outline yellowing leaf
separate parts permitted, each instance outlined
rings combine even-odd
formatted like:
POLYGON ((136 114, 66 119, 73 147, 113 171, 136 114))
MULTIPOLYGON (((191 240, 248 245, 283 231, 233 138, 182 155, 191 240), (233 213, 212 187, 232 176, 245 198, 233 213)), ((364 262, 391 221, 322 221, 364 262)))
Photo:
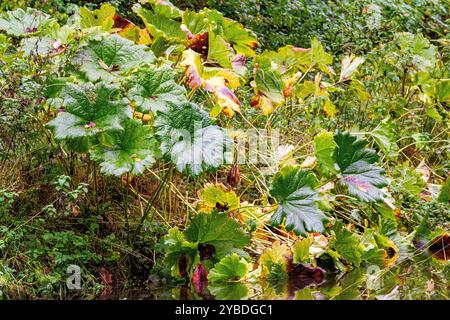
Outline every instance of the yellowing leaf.
POLYGON ((257 95, 252 98, 251 105, 257 109, 261 110, 264 115, 267 116, 271 114, 273 112, 274 108, 272 101, 267 97, 263 95, 257 95))
POLYGON ((323 47, 317 39, 318 38, 313 38, 311 45, 312 54, 311 57, 311 64, 316 67, 320 70, 327 73, 330 73, 330 69, 327 65, 331 64, 333 60, 332 56, 330 54, 326 53, 323 47))
POLYGON ((277 241, 272 244, 272 247, 266 249, 260 257, 259 260, 259 264, 261 272, 261 277, 266 278, 276 271, 279 267, 285 273, 287 269, 288 258, 291 254, 289 247, 285 244, 281 244, 277 241))
POLYGON ((329 118, 333 118, 335 117, 336 109, 335 105, 331 102, 329 98, 327 97, 325 100, 325 102, 323 108, 326 114, 329 118))
MULTIPOLYGON (((187 83, 192 89, 203 88, 207 91, 213 93, 215 98, 215 101, 225 115, 232 117, 235 112, 240 112, 240 102, 232 90, 232 88, 239 86, 239 78, 229 70, 220 68, 204 68, 202 65, 201 55, 193 50, 189 49, 184 51, 180 65, 186 68, 185 74, 187 79, 187 83)), ((213 110, 213 114, 216 116, 218 114, 218 110, 213 110)))
POLYGON ((188 50, 184 51, 182 55, 182 59, 180 65, 186 68, 185 74, 187 78, 187 82, 188 86, 194 90, 202 86, 203 80, 201 76, 202 72, 202 64, 201 59, 201 55, 190 49, 189 48, 188 50))
POLYGON ((207 91, 212 92, 216 96, 217 102, 223 112, 231 118, 235 112, 240 112, 240 102, 234 93, 227 87, 225 83, 225 79, 220 77, 214 77, 204 81, 204 86, 207 91))
POLYGON ((204 188, 200 192, 199 196, 201 208, 205 211, 211 212, 215 208, 221 211, 232 211, 238 209, 240 205, 240 201, 238 197, 233 190, 229 190, 222 184, 207 183, 204 188))
POLYGON ((294 242, 293 249, 293 262, 296 263, 305 263, 309 262, 309 256, 310 248, 313 242, 313 238, 310 236, 308 237, 303 239, 299 239, 294 242))
POLYGON ((116 10, 112 5, 108 4, 103 4, 100 8, 93 11, 91 11, 85 7, 80 8, 81 23, 81 28, 85 29, 90 28, 99 27, 101 30, 108 31, 113 27, 114 23, 114 18, 116 10))
POLYGON ((142 29, 137 26, 133 26, 135 27, 125 29, 118 32, 119 35, 125 38, 133 41, 137 44, 149 45, 153 42, 147 30, 146 29, 142 29))

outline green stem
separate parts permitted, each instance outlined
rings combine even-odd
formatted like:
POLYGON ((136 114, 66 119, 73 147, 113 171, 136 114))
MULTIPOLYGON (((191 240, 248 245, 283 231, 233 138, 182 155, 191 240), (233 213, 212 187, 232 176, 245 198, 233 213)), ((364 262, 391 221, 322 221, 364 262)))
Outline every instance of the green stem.
POLYGON ((125 220, 127 236, 128 242, 129 240, 129 235, 128 237, 129 230, 129 226, 128 209, 129 205, 128 201, 129 189, 129 173, 127 173, 126 178, 126 183, 125 188, 126 188, 125 192, 123 192, 125 195, 124 203, 125 211, 125 220))
POLYGON ((171 171, 171 169, 173 165, 171 164, 162 180, 160 182, 156 190, 153 195, 153 196, 147 203, 144 213, 136 230, 133 237, 133 241, 138 236, 141 231, 143 224, 147 218, 154 202, 158 196, 167 180, 171 171))
POLYGON ((99 214, 99 200, 98 189, 97 176, 95 163, 96 162, 92 161, 93 172, 94 184, 94 192, 95 200, 96 210, 96 214, 99 214))

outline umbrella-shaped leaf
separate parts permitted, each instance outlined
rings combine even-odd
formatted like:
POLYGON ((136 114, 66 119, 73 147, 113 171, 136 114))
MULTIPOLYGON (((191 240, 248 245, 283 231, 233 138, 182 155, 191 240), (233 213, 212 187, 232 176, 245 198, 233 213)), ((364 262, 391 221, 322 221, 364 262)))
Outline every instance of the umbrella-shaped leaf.
POLYGON ((137 110, 141 112, 147 112, 151 111, 155 114, 157 111, 168 112, 167 103, 170 102, 178 104, 186 100, 185 96, 186 91, 183 87, 178 85, 174 80, 174 74, 172 70, 168 68, 158 68, 154 66, 149 66, 146 68, 140 70, 132 75, 129 81, 129 89, 128 94, 131 99, 135 101, 137 110))
POLYGON ((187 102, 179 106, 172 103, 168 104, 169 111, 166 113, 159 113, 155 121, 155 125, 157 128, 157 134, 161 141, 161 152, 175 164, 180 173, 185 171, 193 175, 197 175, 201 173, 205 170, 216 169, 227 161, 230 155, 230 147, 231 141, 222 128, 211 124, 210 120, 208 115, 202 111, 194 104, 187 102))
POLYGON ((179 276, 183 277, 187 275, 195 258, 198 253, 197 248, 198 244, 191 242, 187 241, 183 233, 176 227, 169 230, 167 235, 163 239, 162 244, 165 252, 165 256, 164 260, 165 264, 171 268, 172 274, 174 276, 179 276))
POLYGON ((308 232, 323 232, 323 222, 326 218, 322 211, 317 207, 316 202, 318 199, 318 192, 314 189, 317 183, 317 179, 313 173, 309 170, 302 170, 295 166, 288 165, 283 167, 275 176, 270 193, 278 202, 278 207, 271 219, 271 225, 278 226, 284 222, 285 226, 288 231, 293 230, 296 234, 300 234, 304 235, 308 232))
POLYGON ((215 25, 214 32, 222 36, 226 41, 232 45, 237 54, 241 54, 245 56, 255 56, 255 49, 258 45, 256 37, 250 30, 246 29, 238 22, 232 20, 225 17, 219 12, 215 10, 205 9, 200 12, 207 16, 209 21, 213 22, 215 25))
POLYGON ((54 48, 52 44, 56 41, 46 37, 38 37, 34 37, 26 38, 21 41, 21 51, 23 51, 25 56, 33 55, 40 56, 45 56, 50 54, 54 48))
POLYGON ((132 116, 132 109, 121 96, 119 90, 115 87, 101 83, 95 85, 89 84, 67 84, 62 91, 61 95, 64 107, 55 118, 46 125, 54 129, 55 137, 59 139, 73 138, 94 135, 102 131, 113 129, 122 129, 121 120, 132 116))
POLYGON ((188 35, 188 37, 194 37, 194 35, 202 34, 209 31, 210 23, 208 20, 207 15, 203 12, 196 12, 188 10, 185 10, 182 15, 182 21, 184 28, 183 28, 188 35))
POLYGON ((161 8, 155 7, 154 11, 143 8, 140 4, 135 4, 133 7, 133 11, 142 19, 147 29, 151 35, 155 38, 162 37, 168 39, 181 39, 185 38, 185 34, 182 30, 180 22, 174 19, 175 17, 168 14, 170 10, 165 10, 161 8))
POLYGON ((101 79, 110 82, 115 81, 117 77, 139 66, 152 63, 155 57, 152 51, 145 45, 137 45, 132 41, 115 34, 106 36, 99 40, 90 40, 88 45, 84 47, 74 61, 80 65, 80 69, 85 72, 90 81, 95 81, 101 79))
POLYGON ((200 244, 209 244, 214 246, 217 252, 222 252, 234 248, 242 248, 249 244, 250 236, 241 228, 239 223, 231 218, 225 213, 211 212, 213 213, 200 213, 193 218, 188 228, 184 232, 185 236, 188 241, 200 244))
POLYGON ((373 164, 378 158, 374 150, 365 148, 367 141, 353 136, 348 132, 343 133, 338 131, 334 136, 334 140, 336 144, 336 149, 334 155, 335 161, 341 171, 342 177, 341 182, 347 186, 350 194, 355 196, 364 201, 375 201, 382 200, 382 192, 380 188, 386 186, 387 182, 383 174, 385 170, 373 164))
POLYGON ((96 160, 100 161, 101 171, 107 174, 119 176, 129 172, 136 175, 143 173, 146 168, 152 165, 155 161, 155 152, 156 148, 155 144, 156 140, 150 127, 144 125, 140 122, 132 119, 128 119, 122 122, 123 130, 118 130, 110 131, 103 134, 108 135, 108 139, 100 139, 101 142, 93 148, 93 155, 96 160))
POLYGON ((211 269, 208 275, 208 280, 212 282, 229 282, 238 281, 244 278, 247 274, 252 268, 252 265, 235 253, 223 257, 218 264, 216 264, 213 269, 211 269))
POLYGON ((32 35, 55 23, 55 20, 51 19, 50 16, 40 11, 31 8, 27 8, 26 11, 20 8, 14 11, 10 11, 1 15, 0 16, 0 29, 13 36, 25 36, 32 35))

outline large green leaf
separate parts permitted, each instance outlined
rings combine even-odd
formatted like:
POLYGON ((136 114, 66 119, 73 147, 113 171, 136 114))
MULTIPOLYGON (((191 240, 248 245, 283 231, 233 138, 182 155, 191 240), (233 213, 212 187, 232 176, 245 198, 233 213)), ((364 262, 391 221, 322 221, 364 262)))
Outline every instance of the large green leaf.
POLYGON ((105 137, 99 139, 100 143, 93 148, 93 155, 96 160, 100 161, 101 171, 108 174, 120 176, 128 172, 135 174, 142 174, 146 168, 152 165, 155 161, 154 153, 156 148, 155 144, 156 140, 153 135, 151 128, 142 124, 141 122, 132 119, 128 119, 122 122, 123 130, 117 130, 104 133, 105 137))
POLYGON ((201 12, 194 12, 189 10, 185 10, 182 15, 182 20, 183 24, 191 34, 192 36, 197 34, 201 34, 205 32, 209 31, 210 23, 208 20, 207 15, 201 12))
POLYGON ((183 233, 176 227, 169 230, 167 235, 163 239, 162 243, 165 253, 164 263, 171 268, 172 276, 179 276, 183 274, 180 274, 189 270, 198 252, 197 248, 198 244, 191 242, 187 241, 183 233), (185 263, 186 270, 180 270, 179 263, 180 257, 182 257, 185 263))
POLYGON ((281 74, 277 71, 271 70, 266 70, 261 68, 257 70, 255 79, 255 83, 258 90, 274 103, 278 105, 284 103, 285 98, 283 92, 284 85, 283 83, 281 74))
POLYGON ((237 54, 241 54, 245 56, 254 56, 255 52, 254 50, 257 45, 256 37, 251 31, 246 29, 239 23, 225 17, 219 12, 215 10, 205 9, 199 13, 205 14, 212 25, 216 25, 213 29, 214 33, 223 37, 226 41, 232 45, 237 54))
POLYGON ((365 148, 367 141, 353 136, 348 132, 343 133, 339 131, 334 134, 334 140, 336 144, 336 149, 334 155, 335 161, 341 171, 342 177, 341 182, 348 187, 348 192, 353 195, 364 201, 379 201, 383 199, 381 188, 387 185, 387 181, 383 175, 385 170, 373 164, 378 158, 374 150, 365 148))
POLYGON ((62 91, 61 96, 63 100, 64 109, 60 111, 56 118, 46 124, 54 129, 55 137, 59 139, 73 138, 87 136, 91 136, 106 130, 117 129, 122 129, 121 120, 132 116, 132 109, 121 96, 119 91, 116 87, 102 83, 94 84, 67 84, 62 91))
POLYGON ((364 251, 364 249, 360 241, 357 236, 346 228, 341 220, 337 220, 333 228, 334 233, 335 235, 330 242, 330 247, 338 251, 339 253, 347 262, 352 264, 357 267, 361 264, 364 251))
POLYGON ((324 229, 323 222, 326 218, 322 211, 317 207, 316 202, 318 199, 318 194, 315 188, 317 183, 317 179, 311 171, 307 170, 302 170, 298 167, 289 165, 284 167, 275 175, 270 194, 278 201, 278 207, 271 219, 271 224, 275 226, 281 225, 285 217, 285 226, 288 231, 293 230, 296 234, 300 234, 304 235, 308 232, 322 232, 324 229))
POLYGON ((232 248, 242 248, 250 243, 250 236, 243 231, 239 223, 231 218, 230 219, 226 213, 219 213, 215 211, 211 213, 201 213, 192 218, 190 225, 184 232, 185 236, 188 241, 200 244, 209 244, 214 246, 217 252, 231 249, 232 248))
POLYGON ((222 36, 213 34, 215 33, 210 32, 208 39, 209 44, 208 45, 208 61, 216 62, 220 65, 225 68, 232 69, 232 58, 234 53, 231 47, 225 40, 222 36))
POLYGON ((54 19, 50 18, 50 16, 38 10, 31 8, 26 8, 26 11, 20 8, 14 11, 10 11, 0 15, 0 29, 13 36, 26 36, 35 34, 50 26, 55 23, 56 23, 54 19))
POLYGON ((152 6, 154 11, 159 15, 170 18, 174 18, 175 19, 180 17, 182 13, 182 10, 181 10, 176 6, 169 1, 167 0, 148 0, 148 1, 152 6))
POLYGON ((212 295, 214 295, 215 299, 220 300, 241 300, 247 298, 249 291, 246 285, 240 282, 232 283, 227 283, 215 282, 217 283, 208 284, 208 289, 212 295))
POLYGON ((161 142, 161 152, 172 161, 180 172, 187 172, 193 175, 197 175, 206 170, 216 169, 229 160, 231 141, 223 129, 217 126, 211 124, 208 114, 202 111, 194 104, 187 102, 179 106, 172 103, 168 103, 168 113, 159 113, 155 121, 155 125, 157 128, 157 134, 160 138, 161 142))
POLYGON ((137 45, 132 41, 115 34, 113 35, 104 36, 99 40, 94 39, 89 41, 88 45, 84 47, 74 61, 80 65, 80 69, 85 72, 90 81, 95 81, 101 79, 105 81, 112 82, 116 80, 118 76, 128 72, 133 69, 143 65, 152 63, 155 57, 152 51, 145 45, 137 45))
POLYGON ((153 11, 144 8, 139 4, 133 5, 133 10, 143 21, 147 29, 151 35, 155 38, 162 37, 168 39, 181 39, 185 38, 185 34, 182 30, 180 22, 172 18, 175 18, 167 14, 169 12, 168 10, 158 9, 153 11))
POLYGON ((49 54, 54 49, 53 44, 56 41, 47 37, 39 37, 37 36, 35 37, 24 38, 21 42, 21 49, 25 56, 33 55, 40 56, 45 56, 49 54))
POLYGON ((157 111, 168 112, 167 103, 170 102, 177 104, 186 101, 185 93, 186 94, 184 87, 178 85, 174 80, 174 73, 168 68, 158 68, 155 66, 150 66, 139 70, 130 77, 128 84, 129 87, 128 94, 130 98, 135 101, 137 110, 141 112, 147 112, 151 111, 155 114, 157 111))
POLYGON ((235 253, 223 257, 210 271, 208 275, 208 280, 212 282, 229 282, 238 281, 244 278, 247 274, 252 269, 252 265, 235 253))

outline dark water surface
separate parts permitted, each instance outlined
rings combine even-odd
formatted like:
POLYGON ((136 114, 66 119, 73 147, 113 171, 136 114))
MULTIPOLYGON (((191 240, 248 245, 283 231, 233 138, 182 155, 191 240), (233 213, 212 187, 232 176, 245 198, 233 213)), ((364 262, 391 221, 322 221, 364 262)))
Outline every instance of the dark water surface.
POLYGON ((191 285, 163 286, 144 288, 107 288, 94 298, 103 300, 116 299, 131 299, 135 300, 148 299, 154 300, 191 299, 219 299, 223 300, 236 299, 267 299, 271 300, 284 299, 316 300, 331 299, 345 300, 364 299, 386 299, 390 300, 403 299, 449 299, 449 286, 450 270, 448 261, 439 261, 428 258, 422 259, 406 260, 389 269, 381 270, 374 267, 355 269, 345 274, 333 275, 328 275, 322 283, 316 284, 310 279, 292 279, 288 281, 259 281, 247 283, 208 284, 202 292, 197 292, 191 285))

